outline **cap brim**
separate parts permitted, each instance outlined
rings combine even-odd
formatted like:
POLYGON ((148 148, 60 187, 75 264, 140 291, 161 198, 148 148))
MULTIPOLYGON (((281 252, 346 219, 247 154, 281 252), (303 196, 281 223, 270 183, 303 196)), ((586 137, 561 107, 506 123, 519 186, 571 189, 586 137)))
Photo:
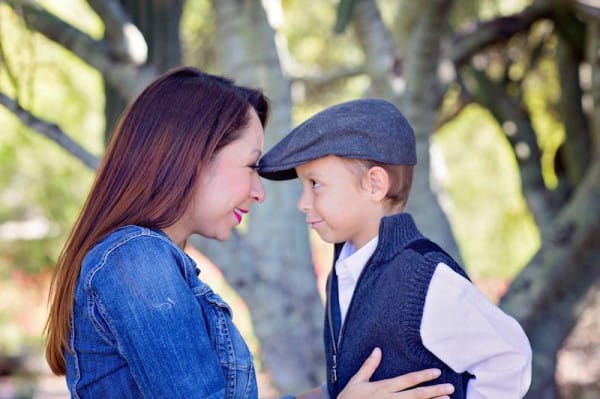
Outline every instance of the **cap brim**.
POLYGON ((264 178, 270 180, 278 181, 289 180, 297 178, 297 174, 294 168, 288 169, 279 170, 275 170, 270 168, 258 169, 259 175, 264 178))

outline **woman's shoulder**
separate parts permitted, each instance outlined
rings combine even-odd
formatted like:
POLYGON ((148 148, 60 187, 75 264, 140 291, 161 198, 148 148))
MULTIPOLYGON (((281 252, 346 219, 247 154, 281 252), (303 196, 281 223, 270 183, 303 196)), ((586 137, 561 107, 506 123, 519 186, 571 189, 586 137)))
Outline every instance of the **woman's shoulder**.
POLYGON ((82 267, 83 271, 92 269, 102 265, 112 259, 125 257, 138 262, 149 261, 155 261, 158 254, 162 258, 166 257, 173 258, 178 258, 183 261, 186 258, 184 252, 171 241, 166 234, 161 231, 135 225, 128 225, 119 228, 106 235, 89 251, 84 260, 82 267))
POLYGON ((105 236, 94 246, 90 252, 96 251, 103 252, 114 250, 120 247, 125 246, 132 247, 150 245, 154 244, 161 247, 166 246, 177 248, 168 237, 168 236, 161 231, 148 228, 136 225, 128 225, 119 228, 111 232, 105 236))

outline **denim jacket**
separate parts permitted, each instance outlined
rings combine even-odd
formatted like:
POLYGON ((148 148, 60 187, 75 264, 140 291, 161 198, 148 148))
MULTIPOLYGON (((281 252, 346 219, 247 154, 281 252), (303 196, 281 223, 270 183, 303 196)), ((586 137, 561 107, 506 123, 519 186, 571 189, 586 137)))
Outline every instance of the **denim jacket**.
POLYGON ((168 239, 164 233, 136 226, 126 226, 111 233, 90 250, 83 262, 76 288, 71 332, 69 339, 70 351, 65 351, 67 367, 67 384, 73 398, 257 398, 257 388, 252 356, 242 337, 232 322, 230 308, 210 287, 196 277, 194 261, 168 239))

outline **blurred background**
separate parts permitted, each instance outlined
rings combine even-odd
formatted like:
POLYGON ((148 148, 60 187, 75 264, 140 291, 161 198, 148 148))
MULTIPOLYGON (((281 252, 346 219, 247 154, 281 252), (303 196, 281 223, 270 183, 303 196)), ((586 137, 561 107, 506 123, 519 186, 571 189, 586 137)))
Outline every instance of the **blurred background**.
MULTIPOLYGON (((423 231, 460 260, 480 289, 522 324, 534 349, 534 375, 528 398, 600 398, 600 27, 600 3, 596 0, 275 0, 1 0, 0 5, 0 383, 0 398, 67 398, 64 379, 51 376, 43 358, 43 334, 49 278, 54 264, 91 184, 94 172, 115 124, 126 105, 161 72, 181 64, 192 65, 265 90, 274 106, 264 141, 267 149, 305 118, 334 103, 360 97, 382 97, 398 105, 416 130, 419 162, 408 207, 423 231)), ((300 188, 296 182, 266 183, 267 201, 254 209, 229 242, 219 244, 195 236, 186 248, 202 268, 201 276, 234 307, 234 317, 251 346, 256 359, 262 398, 274 398, 279 392, 296 392, 321 383, 325 378, 321 331, 324 280, 331 267, 332 249, 308 232, 303 218, 294 205, 300 188)))

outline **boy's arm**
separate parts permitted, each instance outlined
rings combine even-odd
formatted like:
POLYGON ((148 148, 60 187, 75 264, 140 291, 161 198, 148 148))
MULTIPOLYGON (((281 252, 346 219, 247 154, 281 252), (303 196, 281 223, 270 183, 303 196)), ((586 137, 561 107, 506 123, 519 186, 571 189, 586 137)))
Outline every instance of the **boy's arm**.
POLYGON ((516 321, 490 302, 473 284, 455 272, 447 265, 439 263, 435 271, 426 298, 421 327, 421 334, 425 347, 457 372, 467 371, 476 377, 468 383, 467 394, 468 399, 489 399, 522 398, 528 390, 531 380, 531 349, 527 338, 521 327, 516 321))

